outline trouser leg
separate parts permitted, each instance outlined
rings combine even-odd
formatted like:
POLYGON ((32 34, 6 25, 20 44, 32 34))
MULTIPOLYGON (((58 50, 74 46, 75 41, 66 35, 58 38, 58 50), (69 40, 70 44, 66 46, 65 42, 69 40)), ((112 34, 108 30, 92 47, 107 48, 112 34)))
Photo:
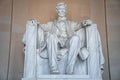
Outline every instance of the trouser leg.
POLYGON ((70 41, 70 45, 68 57, 67 66, 66 70, 66 74, 72 74, 73 73, 74 67, 77 57, 79 50, 79 37, 77 36, 73 36, 70 41))
POLYGON ((53 73, 59 73, 58 69, 57 58, 57 45, 58 41, 56 36, 54 35, 50 35, 47 39, 47 47, 48 51, 49 63, 51 73, 55 74, 53 73))

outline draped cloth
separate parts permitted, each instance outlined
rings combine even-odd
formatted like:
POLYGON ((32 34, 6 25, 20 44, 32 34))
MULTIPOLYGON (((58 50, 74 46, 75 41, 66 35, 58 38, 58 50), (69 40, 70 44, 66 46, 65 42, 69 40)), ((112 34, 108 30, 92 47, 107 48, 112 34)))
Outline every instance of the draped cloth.
POLYGON ((92 24, 91 26, 86 27, 86 32, 87 46, 88 51, 90 54, 88 60, 89 74, 92 78, 96 78, 96 79, 95 80, 97 80, 97 78, 100 78, 101 78, 101 80, 102 80, 102 76, 102 73, 101 73, 103 69, 103 65, 105 61, 103 55, 101 41, 99 33, 97 29, 97 25, 96 24, 92 24))
POLYGON ((36 44, 37 36, 37 21, 35 20, 31 20, 33 21, 27 21, 26 27, 26 31, 23 37, 22 43, 23 42, 25 46, 24 49, 25 56, 24 61, 24 77, 31 78, 32 77, 36 77, 36 65, 37 67, 36 60, 36 56, 37 42, 36 44))

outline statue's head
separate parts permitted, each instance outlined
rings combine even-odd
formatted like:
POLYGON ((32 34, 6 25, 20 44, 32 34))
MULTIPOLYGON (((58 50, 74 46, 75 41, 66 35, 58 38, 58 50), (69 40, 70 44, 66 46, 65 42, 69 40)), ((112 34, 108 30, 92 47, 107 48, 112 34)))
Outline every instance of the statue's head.
POLYGON ((56 10, 58 14, 58 16, 63 17, 64 17, 66 13, 67 5, 63 2, 59 3, 58 3, 56 7, 56 10))

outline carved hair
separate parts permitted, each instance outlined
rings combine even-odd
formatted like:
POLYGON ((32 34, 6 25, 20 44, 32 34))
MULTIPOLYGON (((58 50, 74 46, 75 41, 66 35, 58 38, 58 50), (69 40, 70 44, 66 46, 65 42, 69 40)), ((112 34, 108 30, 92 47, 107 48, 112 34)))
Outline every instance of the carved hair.
POLYGON ((61 2, 57 4, 56 9, 59 9, 60 6, 64 6, 65 8, 66 9, 67 9, 67 5, 63 2, 61 2))

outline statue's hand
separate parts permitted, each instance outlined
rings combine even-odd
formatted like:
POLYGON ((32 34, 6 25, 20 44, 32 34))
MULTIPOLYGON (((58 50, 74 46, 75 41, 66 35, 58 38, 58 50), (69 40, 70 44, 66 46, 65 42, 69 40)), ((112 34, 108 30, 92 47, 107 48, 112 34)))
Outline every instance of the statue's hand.
POLYGON ((37 22, 37 20, 33 19, 32 19, 28 21, 32 24, 36 24, 37 22))
POLYGON ((63 57, 62 54, 57 54, 57 59, 59 62, 62 58, 63 57))
POLYGON ((28 20, 27 23, 28 27, 27 25, 28 28, 33 28, 34 30, 34 27, 37 27, 37 20, 31 19, 32 20, 28 20))
POLYGON ((88 20, 84 20, 82 23, 82 24, 84 27, 92 25, 92 22, 89 18, 88 20))
POLYGON ((33 19, 31 21, 33 24, 37 22, 37 20, 33 19))

